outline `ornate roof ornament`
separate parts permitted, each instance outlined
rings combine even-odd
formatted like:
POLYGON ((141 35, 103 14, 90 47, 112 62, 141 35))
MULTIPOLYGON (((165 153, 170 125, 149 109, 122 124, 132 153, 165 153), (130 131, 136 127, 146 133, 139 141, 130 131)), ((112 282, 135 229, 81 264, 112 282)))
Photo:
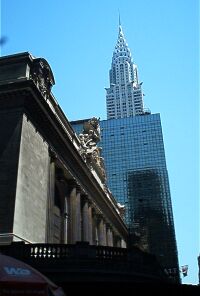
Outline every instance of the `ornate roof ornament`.
POLYGON ((89 120, 89 121, 85 122, 83 127, 83 131, 80 135, 79 133, 80 145, 80 153, 84 160, 89 166, 90 168, 95 170, 98 175, 103 183, 105 183, 106 178, 103 158, 101 156, 101 150, 102 148, 97 146, 97 144, 100 140, 100 130, 99 119, 98 119, 94 117, 89 120))
POLYGON ((39 90, 46 99, 49 95, 52 87, 55 83, 54 79, 53 74, 49 65, 46 60, 41 58, 38 58, 33 60, 33 65, 31 68, 31 72, 30 77, 34 82, 39 90))

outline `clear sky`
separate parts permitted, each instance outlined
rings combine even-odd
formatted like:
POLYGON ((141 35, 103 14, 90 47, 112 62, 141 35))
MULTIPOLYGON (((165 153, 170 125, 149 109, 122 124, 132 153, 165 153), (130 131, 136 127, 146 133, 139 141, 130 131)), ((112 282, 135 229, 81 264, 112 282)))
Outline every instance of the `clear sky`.
POLYGON ((88 118, 94 116, 106 119, 105 88, 109 86, 109 78, 108 73, 111 63, 112 53, 118 36, 118 11, 120 11, 123 30, 134 60, 138 66, 139 78, 143 83, 145 106, 151 109, 152 113, 160 113, 162 123, 167 164, 169 176, 180 266, 189 265, 188 276, 183 279, 183 283, 198 284, 198 272, 197 257, 200 251, 199 187, 199 106, 198 98, 199 66, 199 28, 198 24, 199 14, 198 0, 111 0, 55 0, 1 0, 1 35, 7 37, 7 43, 2 47, 1 54, 5 55, 28 51, 35 56, 47 59, 54 73, 56 84, 52 90, 58 102, 69 120, 88 118))

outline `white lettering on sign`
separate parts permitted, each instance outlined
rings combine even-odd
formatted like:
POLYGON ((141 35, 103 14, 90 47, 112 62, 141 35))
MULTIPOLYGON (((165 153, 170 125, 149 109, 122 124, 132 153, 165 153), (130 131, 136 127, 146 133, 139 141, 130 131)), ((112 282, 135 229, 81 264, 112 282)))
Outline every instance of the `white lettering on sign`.
POLYGON ((10 275, 13 276, 29 276, 31 273, 31 271, 27 269, 12 267, 4 267, 5 272, 10 275))

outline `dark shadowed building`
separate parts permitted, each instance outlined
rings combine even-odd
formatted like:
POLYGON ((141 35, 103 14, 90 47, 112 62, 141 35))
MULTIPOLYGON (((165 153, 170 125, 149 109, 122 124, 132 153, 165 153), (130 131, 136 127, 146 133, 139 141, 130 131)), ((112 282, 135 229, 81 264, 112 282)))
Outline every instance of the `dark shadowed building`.
POLYGON ((120 208, 105 184, 104 172, 98 156, 93 154, 99 152, 96 143, 99 137, 98 122, 95 118, 87 126, 89 137, 89 142, 93 145, 91 150, 89 144, 81 142, 74 132, 51 92, 54 81, 53 74, 46 60, 42 58, 35 58, 29 53, 18 54, 0 58, 0 190, 0 235, 1 243, 7 243, 13 240, 20 240, 32 243, 69 243, 73 244, 79 241, 87 241, 92 245, 125 247, 128 234, 127 229, 121 216, 120 208))

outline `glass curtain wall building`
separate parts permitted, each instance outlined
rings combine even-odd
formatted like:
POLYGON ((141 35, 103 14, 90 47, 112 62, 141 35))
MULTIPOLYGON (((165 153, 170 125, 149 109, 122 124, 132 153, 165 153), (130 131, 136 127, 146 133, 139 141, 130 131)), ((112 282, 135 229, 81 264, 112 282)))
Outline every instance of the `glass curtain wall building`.
POLYGON ((133 244, 143 248, 143 250, 147 251, 156 255, 160 262, 166 269, 171 274, 179 279, 179 274, 178 259, 174 225, 168 176, 166 164, 164 147, 161 123, 159 114, 151 114, 147 115, 116 119, 104 120, 100 122, 102 138, 100 144, 102 148, 102 155, 104 159, 106 169, 108 186, 117 200, 121 203, 126 205, 126 221, 129 228, 133 244))
MULTIPOLYGON (((125 219, 130 232, 131 244, 135 245, 146 251, 156 255, 159 261, 166 270, 177 281, 179 281, 179 273, 178 258, 175 234, 172 208, 170 191, 162 131, 160 114, 149 114, 141 116, 134 116, 125 118, 104 120, 100 121, 101 133, 101 140, 99 144, 102 148, 102 156, 104 160, 106 171, 108 188, 111 190, 118 202, 126 206, 126 210, 125 219)), ((83 124, 89 119, 70 122, 78 135, 83 131, 83 124)))

